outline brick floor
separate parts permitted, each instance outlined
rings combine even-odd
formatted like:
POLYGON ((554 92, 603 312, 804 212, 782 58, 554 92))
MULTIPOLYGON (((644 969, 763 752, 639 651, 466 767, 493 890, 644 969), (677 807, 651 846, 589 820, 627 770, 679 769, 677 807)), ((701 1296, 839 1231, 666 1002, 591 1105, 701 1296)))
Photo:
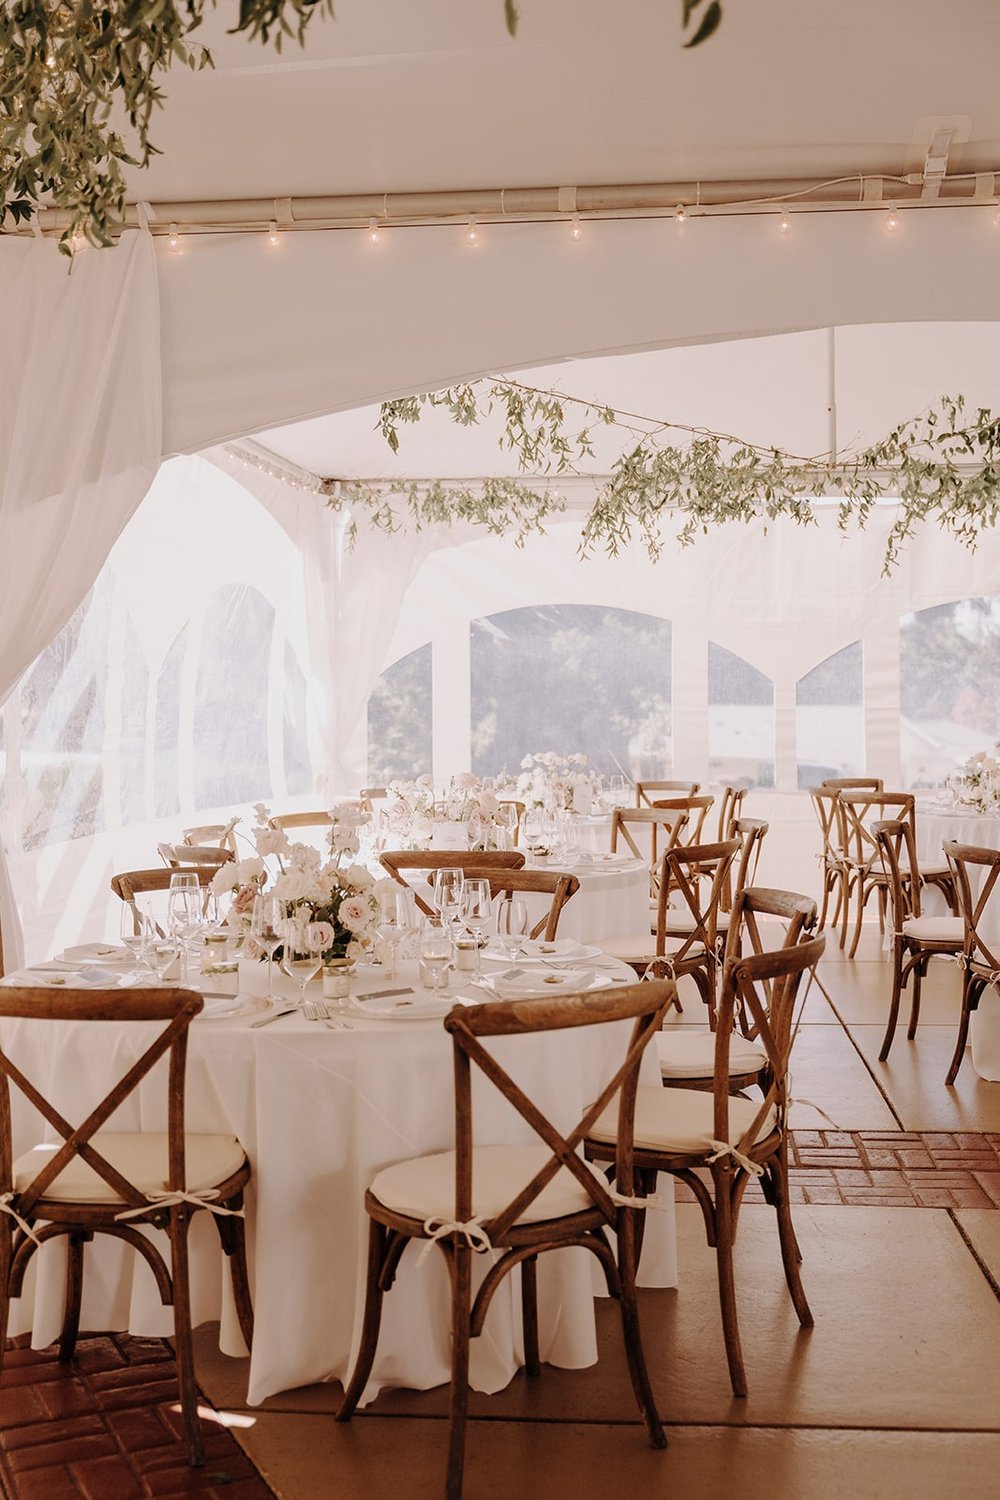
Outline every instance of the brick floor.
POLYGON ((0 1489, 7 1500, 178 1500, 192 1495, 201 1500, 274 1500, 273 1494, 225 1427, 207 1417, 204 1422, 206 1462, 201 1469, 190 1468, 180 1426, 172 1351, 165 1341, 133 1338, 122 1335, 96 1335, 80 1339, 75 1360, 60 1365, 53 1349, 31 1351, 26 1337, 10 1342, 0 1383, 0 1489))
MULTIPOLYGON (((181 1436, 172 1353, 165 1341, 97 1334, 80 1340, 75 1361, 62 1366, 52 1349, 32 1351, 23 1337, 10 1343, 0 1383, 0 1491, 9 1500, 272 1500, 274 1496, 224 1425, 205 1419, 206 1465, 191 1470, 181 1436)), ((794 1132, 790 1138, 790 1192, 795 1203, 911 1208, 1000 1208, 1000 1133, 847 1132, 831 1130, 794 1132)), ((750 1184, 748 1198, 761 1196, 759 1186, 750 1184)), ((678 1183, 678 1198, 692 1196, 678 1183)))

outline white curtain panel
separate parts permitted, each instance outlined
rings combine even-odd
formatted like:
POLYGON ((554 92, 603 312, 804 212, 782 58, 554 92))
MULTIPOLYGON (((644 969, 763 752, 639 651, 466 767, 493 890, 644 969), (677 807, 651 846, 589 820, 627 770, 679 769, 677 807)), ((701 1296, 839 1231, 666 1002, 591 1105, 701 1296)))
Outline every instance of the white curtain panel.
POLYGON ((313 676, 311 705, 320 742, 320 782, 315 791, 331 797, 353 793, 367 780, 365 728, 368 698, 381 672, 407 589, 423 561, 436 547, 455 545, 455 532, 446 527, 390 534, 360 524, 352 541, 349 513, 333 514, 321 495, 300 491, 220 448, 203 455, 239 481, 275 518, 302 553, 310 654, 313 676))
MULTIPOLYGON (((141 231, 125 234, 115 250, 85 250, 69 262, 50 241, 0 240, 0 307, 6 355, 0 365, 0 703, 6 698, 25 669, 63 626, 93 584, 115 540, 148 489, 160 461, 162 422, 158 291, 151 235, 141 231)), ((4 859, 0 852, 0 912, 7 968, 21 962, 21 938, 4 859)))

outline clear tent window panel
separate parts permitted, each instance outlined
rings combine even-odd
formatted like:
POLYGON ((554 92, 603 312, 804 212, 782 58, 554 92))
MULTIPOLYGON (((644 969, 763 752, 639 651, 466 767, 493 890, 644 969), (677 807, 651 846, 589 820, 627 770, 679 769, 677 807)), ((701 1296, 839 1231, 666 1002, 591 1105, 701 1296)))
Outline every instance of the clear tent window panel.
POLYGON ((470 622, 470 648, 472 771, 483 776, 516 771, 525 755, 548 750, 585 754, 601 775, 625 774, 631 778, 664 775, 671 764, 671 625, 668 620, 630 610, 575 604, 549 604, 508 610, 470 622))
POLYGON ((900 742, 904 786, 916 789, 940 786, 971 754, 993 747, 1000 731, 1000 596, 961 599, 906 614, 900 620, 900 742))
POLYGON ((392 779, 409 779, 431 771, 433 751, 432 691, 433 687, 432 646, 428 643, 403 656, 384 670, 368 700, 367 717, 368 741, 367 779, 369 785, 384 785, 392 779))
POLYGON ((770 788, 774 786, 775 755, 774 685, 771 679, 743 658, 709 640, 708 645, 708 726, 709 776, 713 780, 751 787, 770 788))
POLYGON ((802 677, 796 684, 796 740, 798 785, 800 789, 816 785, 826 778, 862 775, 865 767, 864 671, 863 642, 855 641, 827 658, 802 677))
POLYGON ((219 590, 207 602, 202 630, 193 717, 195 805, 202 807, 222 806, 268 796, 270 789, 268 730, 269 671, 275 620, 275 609, 255 588, 235 584, 219 590))

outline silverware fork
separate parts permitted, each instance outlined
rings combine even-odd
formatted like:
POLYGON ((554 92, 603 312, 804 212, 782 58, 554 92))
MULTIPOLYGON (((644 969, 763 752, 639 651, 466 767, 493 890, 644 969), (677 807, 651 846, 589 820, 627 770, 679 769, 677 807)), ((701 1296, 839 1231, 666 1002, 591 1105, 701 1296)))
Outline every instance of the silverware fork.
POLYGON ((302 1012, 306 1019, 310 1021, 326 1021, 330 1019, 330 1013, 329 1008, 324 1000, 311 999, 303 1001, 302 1012))

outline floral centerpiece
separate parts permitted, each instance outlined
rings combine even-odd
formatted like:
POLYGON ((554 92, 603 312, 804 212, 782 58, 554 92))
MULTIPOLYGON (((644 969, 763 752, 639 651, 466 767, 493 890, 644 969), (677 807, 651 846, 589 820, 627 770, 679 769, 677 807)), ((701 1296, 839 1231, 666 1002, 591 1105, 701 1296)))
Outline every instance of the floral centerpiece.
POLYGON ((956 802, 985 814, 1000 814, 1000 740, 993 747, 994 754, 982 750, 969 758, 949 780, 949 785, 956 802))
POLYGON ((389 833, 402 842, 418 847, 428 845, 443 825, 451 825, 453 832, 448 837, 456 837, 460 827, 471 848, 482 848, 488 843, 491 829, 498 827, 498 799, 491 790, 484 788, 481 779, 467 771, 452 777, 440 798, 436 798, 432 778, 426 774, 409 781, 390 781, 387 787, 388 803, 387 816, 389 833))
POLYGON ((349 800, 335 805, 328 811, 331 822, 328 840, 332 860, 341 863, 358 854, 360 850, 359 830, 371 821, 371 810, 358 800, 349 800))
POLYGON ((578 752, 563 757, 550 750, 527 755, 522 761, 516 784, 517 797, 531 807, 540 807, 551 812, 569 811, 584 815, 590 814, 598 775, 586 755, 578 752))
POLYGON ((292 844, 287 852, 283 869, 268 892, 282 904, 286 920, 314 926, 325 965, 337 960, 354 961, 372 948, 378 917, 378 896, 380 887, 396 886, 392 880, 378 882, 364 866, 356 864, 345 867, 335 861, 324 863, 318 850, 304 844, 292 844))

